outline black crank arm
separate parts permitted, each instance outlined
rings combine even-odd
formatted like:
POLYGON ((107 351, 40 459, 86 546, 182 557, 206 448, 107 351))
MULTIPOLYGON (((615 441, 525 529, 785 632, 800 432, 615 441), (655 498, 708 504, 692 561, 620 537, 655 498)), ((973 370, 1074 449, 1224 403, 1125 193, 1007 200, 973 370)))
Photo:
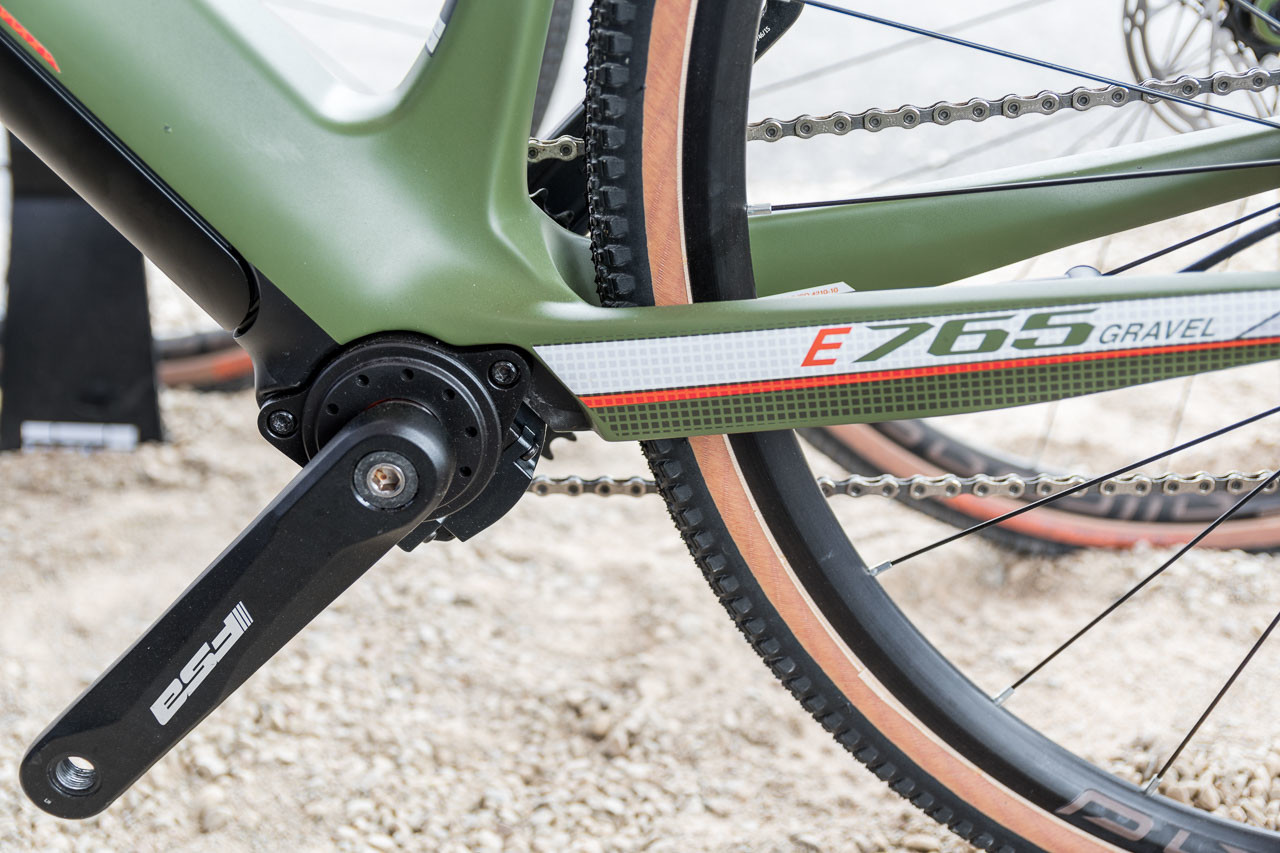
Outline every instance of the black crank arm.
POLYGON ((141 638, 39 736, 23 760, 19 775, 25 792, 44 810, 63 818, 84 818, 102 811, 395 544, 429 516, 450 482, 454 458, 442 426, 424 410, 404 402, 387 402, 370 409, 337 434, 141 638))

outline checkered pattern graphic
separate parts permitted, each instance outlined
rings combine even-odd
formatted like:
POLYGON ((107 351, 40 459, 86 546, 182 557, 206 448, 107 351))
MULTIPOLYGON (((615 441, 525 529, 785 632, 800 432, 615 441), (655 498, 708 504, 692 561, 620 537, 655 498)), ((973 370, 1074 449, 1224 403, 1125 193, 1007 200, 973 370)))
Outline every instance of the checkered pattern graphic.
POLYGON ((773 428, 877 421, 948 414, 1024 405, 1129 386, 1189 374, 1211 371, 1280 357, 1279 343, 1261 343, 1248 346, 1020 367, 773 392, 593 408, 607 438, 641 439, 765 430, 773 428))
POLYGON ((836 376, 1007 359, 1062 352, 1083 353, 1125 350, 1134 348, 1261 338, 1280 334, 1280 290, 1255 291, 1163 297, 1088 304, 1024 308, 846 323, 836 320, 827 325, 633 340, 561 344, 534 347, 538 355, 575 394, 583 396, 754 382, 803 377, 836 376), (951 355, 937 355, 929 351, 943 322, 968 318, 968 329, 1000 329, 1009 333, 1000 349, 973 353, 981 335, 973 334, 960 338, 951 355), (1044 346, 1031 351, 1015 347, 1013 342, 1030 337, 1050 346, 1066 337, 1061 329, 1019 332, 1031 316, 1051 310, 1059 323, 1086 322, 1094 327, 1088 341, 1069 347, 1044 346), (903 323, 929 323, 932 329, 873 362, 857 360, 903 333, 903 323), (816 360, 833 360, 832 364, 802 366, 820 331, 836 327, 849 327, 848 332, 826 338, 840 348, 820 351, 816 360))

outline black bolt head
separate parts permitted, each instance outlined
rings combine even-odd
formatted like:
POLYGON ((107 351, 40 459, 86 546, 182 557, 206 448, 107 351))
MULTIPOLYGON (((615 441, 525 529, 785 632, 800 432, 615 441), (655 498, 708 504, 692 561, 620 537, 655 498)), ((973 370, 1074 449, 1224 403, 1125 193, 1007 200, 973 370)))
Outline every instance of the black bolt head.
POLYGON ((267 426, 272 435, 279 438, 286 438, 290 436, 296 431, 297 423, 295 416, 286 410, 275 410, 268 417, 267 426))
POLYGON ((490 366, 489 373, 490 381, 499 388, 508 388, 516 384, 520 378, 520 371, 517 365, 510 361, 501 360, 495 362, 490 366))

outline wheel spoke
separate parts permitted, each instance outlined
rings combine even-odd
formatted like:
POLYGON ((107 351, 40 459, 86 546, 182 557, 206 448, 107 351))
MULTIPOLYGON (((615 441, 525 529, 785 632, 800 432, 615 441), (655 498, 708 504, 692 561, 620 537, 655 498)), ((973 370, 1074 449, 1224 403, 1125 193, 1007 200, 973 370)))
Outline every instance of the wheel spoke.
MULTIPOLYGON (((1147 21, 1150 22, 1165 12, 1172 8, 1183 7, 1188 7, 1190 4, 1181 0, 1171 0, 1153 12, 1148 12, 1147 21)), ((1195 4, 1198 6, 1201 4, 1195 4)))
POLYGON ((1258 168, 1273 168, 1280 165, 1280 159, 1264 160, 1150 171, 1116 173, 1068 178, 1059 178, 977 186, 953 189, 879 196, 867 196, 844 199, 776 204, 770 206, 770 211, 779 211, 864 204, 888 201, 896 201, 980 194, 994 192, 1074 186, 1125 180, 1142 180, 1224 172, 1258 168))
POLYGON ((1263 118, 1165 93, 1140 84, 1127 82, 1094 73, 983 44, 901 22, 833 5, 822 0, 797 0, 807 5, 888 27, 908 32, 1035 66, 1087 79, 1110 86, 1114 86, 1164 100, 1262 125, 1280 130, 1280 124, 1263 118))
POLYGON ((1196 262, 1184 268, 1181 272, 1203 272, 1208 270, 1261 241, 1280 232, 1280 219, 1276 220, 1232 241, 1226 245, 1196 262))
MULTIPOLYGON (((890 55, 894 55, 904 50, 930 41, 929 36, 915 36, 884 47, 798 74, 781 80, 766 84, 752 91, 752 96, 762 96, 841 71, 890 55)), ((948 33, 956 33, 1045 4, 1050 0, 1023 0, 997 10, 962 21, 948 28, 948 33)))
POLYGON ((1030 467, 1035 468, 1041 467, 1041 460, 1050 442, 1050 438, 1053 431, 1062 400, 1054 400, 1047 406, 1046 419, 1045 425, 1032 456, 1030 467))
POLYGON ((1111 270, 1103 275, 1111 276, 1132 270, 1137 267, 1208 238, 1229 230, 1254 219, 1280 209, 1280 202, 1242 216, 1232 221, 1219 226, 1111 270))
POLYGON ((1217 694, 1161 768, 1148 782, 1144 790, 1148 795, 1155 792, 1163 778, 1241 674, 1280 623, 1280 612, 1278 612, 1271 622, 1251 648, 1217 694))
POLYGON ((1142 118, 1151 114, 1147 111, 1143 111, 1139 113, 1134 113, 1127 117, 1121 125, 1117 133, 1113 138, 1109 147, 1116 147, 1122 144, 1128 137, 1130 133, 1138 127, 1142 118))
POLYGON ((1193 388, 1195 383, 1196 375, 1192 374, 1182 381, 1177 409, 1170 431, 1169 440, 1171 444, 1176 442, 1180 433, 1193 388))
POLYGON ((1185 544, 1172 556, 1121 596, 1038 663, 1020 677, 993 700, 1002 705, 1024 684, 1096 626, 1113 613, 1172 566, 1220 525, 1234 516, 1258 495, 1269 488, 1280 479, 1280 469, 1254 488, 1220 515, 1191 540, 1185 544))
POLYGON ((1190 27, 1185 37, 1179 43, 1176 39, 1177 31, 1175 31, 1175 38, 1170 42, 1171 48, 1157 76, 1166 76, 1165 69, 1175 68, 1175 63, 1183 54, 1194 38, 1204 20, 1204 17, 1197 17, 1190 27), (1177 43, 1176 49, 1172 46, 1177 43))

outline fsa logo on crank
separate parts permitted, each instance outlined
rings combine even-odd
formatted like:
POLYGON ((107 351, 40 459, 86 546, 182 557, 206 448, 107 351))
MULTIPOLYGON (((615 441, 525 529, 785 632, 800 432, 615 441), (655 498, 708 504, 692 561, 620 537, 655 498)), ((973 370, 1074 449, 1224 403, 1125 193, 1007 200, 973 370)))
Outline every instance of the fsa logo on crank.
POLYGON ((1092 789, 1084 791, 1068 804, 1057 809, 1056 814, 1064 817, 1078 814, 1081 818, 1127 841, 1147 840, 1158 844, 1167 841, 1162 850, 1166 853, 1248 853, 1238 847, 1211 841, 1195 835, 1184 829, 1179 829, 1160 823, 1157 819, 1092 789))
POLYGON ((203 681, 250 626, 253 621, 243 603, 239 602, 224 619, 223 627, 211 642, 204 642, 163 692, 151 705, 151 711, 161 726, 168 723, 187 699, 203 681))

